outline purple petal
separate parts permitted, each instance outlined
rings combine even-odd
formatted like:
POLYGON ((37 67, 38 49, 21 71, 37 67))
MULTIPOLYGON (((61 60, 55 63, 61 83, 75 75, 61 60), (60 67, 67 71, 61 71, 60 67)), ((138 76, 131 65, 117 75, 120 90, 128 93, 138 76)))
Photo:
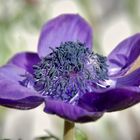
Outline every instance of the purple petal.
POLYGON ((106 112, 105 111, 109 112, 113 111, 117 111, 125 109, 132 106, 133 105, 140 102, 140 88, 136 87, 119 87, 117 88, 109 89, 100 91, 98 92, 88 93, 84 95, 81 98, 78 105, 90 111, 98 111, 98 112, 102 111, 106 112))
POLYGON ((123 77, 117 79, 116 87, 117 85, 117 87, 122 86, 139 86, 140 84, 140 68, 131 73, 123 77))
POLYGON ((19 53, 12 57, 8 63, 9 64, 13 64, 19 67, 24 69, 30 73, 33 73, 32 65, 33 67, 33 65, 38 63, 40 60, 40 58, 39 58, 37 53, 25 52, 21 52, 23 53, 19 53))
POLYGON ((80 123, 85 122, 96 121, 98 119, 103 115, 103 113, 95 112, 90 112, 79 107, 75 105, 73 105, 59 101, 52 100, 48 99, 46 99, 46 100, 45 104, 46 103, 44 111, 51 114, 55 114, 65 119, 67 119, 71 121, 78 122, 82 122, 80 123))
POLYGON ((24 71, 21 69, 13 65, 7 65, 1 68, 0 69, 0 105, 2 105, 8 107, 20 109, 30 109, 35 107, 39 105, 43 102, 43 98, 36 92, 33 90, 32 90, 20 85, 19 83, 20 83, 19 81, 23 79, 20 76, 20 74, 24 74, 24 71))
POLYGON ((35 92, 20 85, 12 81, 4 79, 5 80, 0 80, 0 105, 2 105, 8 107, 19 109, 24 109, 22 110, 30 109, 34 108, 38 106, 43 102, 43 98, 40 96, 35 92))
POLYGON ((128 38, 123 41, 116 47, 115 48, 110 54, 108 57, 109 71, 109 75, 113 77, 113 76, 117 76, 124 75, 128 70, 131 66, 133 62, 137 59, 140 53, 140 33, 136 34, 128 38))
POLYGON ((0 67, 0 80, 7 79, 12 81, 15 82, 19 83, 19 81, 21 81, 25 79, 26 78, 22 76, 26 74, 26 71, 23 69, 11 64, 6 64, 8 65, 4 65, 3 67, 0 67))
POLYGON ((86 43, 86 46, 90 48, 92 48, 92 31, 90 26, 89 25, 83 18, 76 14, 63 14, 65 15, 61 15, 51 20, 46 24, 44 25, 42 30, 41 33, 39 41, 38 49, 39 55, 41 58, 44 57, 52 51, 49 47, 53 48, 58 47, 59 47, 62 42, 71 41, 79 41, 82 43, 86 43))

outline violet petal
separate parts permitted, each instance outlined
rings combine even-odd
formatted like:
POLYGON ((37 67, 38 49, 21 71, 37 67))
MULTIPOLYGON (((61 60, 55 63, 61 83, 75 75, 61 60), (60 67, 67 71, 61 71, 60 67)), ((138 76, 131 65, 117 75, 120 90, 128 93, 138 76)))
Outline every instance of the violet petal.
POLYGON ((13 64, 19 67, 24 69, 30 73, 33 73, 33 68, 31 67, 35 64, 37 64, 40 60, 40 58, 39 58, 37 53, 27 52, 21 52, 23 53, 19 53, 14 56, 9 60, 8 64, 13 64))
POLYGON ((39 41, 38 47, 38 51, 39 55, 41 58, 44 57, 52 51, 49 47, 53 48, 58 47, 59 47, 61 43, 63 43, 67 41, 80 41, 81 43, 85 43, 87 47, 92 48, 92 32, 91 28, 87 22, 80 16, 77 14, 63 14, 51 20, 44 25, 42 29, 39 41))
POLYGON ((125 109, 140 102, 140 88, 136 87, 120 87, 116 88, 111 88, 106 90, 102 90, 98 92, 87 93, 82 96, 79 101, 78 105, 90 111, 99 111, 97 112, 105 111, 109 112, 113 111, 117 111, 125 109))
POLYGON ((124 75, 128 70, 131 66, 133 62, 137 59, 140 53, 140 33, 139 33, 137 34, 136 34, 126 39, 119 44, 115 48, 109 55, 108 58, 109 71, 109 75, 112 77, 124 75))
POLYGON ((43 97, 41 97, 38 93, 33 90, 27 88, 21 85, 20 84, 20 80, 22 80, 22 77, 20 75, 24 74, 25 71, 19 68, 14 65, 7 65, 5 66, 0 68, 0 105, 2 105, 8 107, 20 109, 30 109, 35 107, 39 105, 43 102, 43 97))
POLYGON ((57 101, 49 99, 46 99, 45 104, 46 104, 44 110, 46 112, 51 114, 55 114, 65 119, 67 119, 71 121, 78 122, 82 122, 80 123, 86 122, 95 121, 100 118, 103 114, 104 113, 96 112, 90 112, 77 106, 78 105, 74 105, 62 102, 63 101, 57 101))
POLYGON ((27 110, 25 109, 30 109, 34 108, 38 106, 43 102, 43 98, 36 93, 36 92, 29 89, 20 85, 15 82, 5 79, 1 80, 0 81, 0 105, 12 108, 20 109, 27 110))
POLYGON ((139 86, 140 84, 140 68, 127 75, 122 77, 118 78, 116 84, 117 87, 122 86, 139 86))
POLYGON ((5 66, 0 67, 0 80, 7 79, 12 81, 15 82, 19 83, 19 81, 21 81, 25 79, 25 78, 26 77, 22 76, 26 74, 26 71, 25 70, 21 68, 16 66, 17 65, 10 64, 6 64, 8 65, 3 65, 5 66))

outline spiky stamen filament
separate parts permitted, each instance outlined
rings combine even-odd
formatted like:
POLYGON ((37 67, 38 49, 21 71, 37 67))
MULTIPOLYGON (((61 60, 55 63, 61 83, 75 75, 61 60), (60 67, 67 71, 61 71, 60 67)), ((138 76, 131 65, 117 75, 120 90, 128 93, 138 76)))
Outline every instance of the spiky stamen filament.
POLYGON ((49 54, 44 58, 37 64, 33 66, 34 72, 33 76, 34 82, 34 89, 44 96, 46 96, 59 100, 63 100, 64 102, 68 102, 72 103, 76 101, 80 95, 84 94, 88 91, 91 91, 96 87, 100 86, 102 82, 108 79, 107 71, 106 58, 98 54, 95 54, 88 49, 85 45, 79 42, 64 42, 66 43, 62 43, 59 48, 58 46, 54 51, 52 48, 52 53, 49 54))

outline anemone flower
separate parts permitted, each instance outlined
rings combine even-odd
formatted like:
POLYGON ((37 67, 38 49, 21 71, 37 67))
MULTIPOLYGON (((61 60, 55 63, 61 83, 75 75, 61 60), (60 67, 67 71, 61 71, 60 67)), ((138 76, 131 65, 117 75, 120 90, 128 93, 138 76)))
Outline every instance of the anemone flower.
POLYGON ((133 63, 138 57, 140 52, 140 34, 136 34, 124 40, 106 57, 93 52, 92 49, 92 30, 90 26, 83 18, 78 15, 72 14, 64 14, 52 19, 43 26, 39 40, 37 53, 27 52, 18 53, 10 59, 8 63, 0 68, 0 105, 13 108, 26 110, 34 108, 45 102, 44 112, 51 114, 55 114, 63 118, 72 122, 87 122, 94 121, 102 117, 105 112, 117 111, 125 109, 139 102, 140 100, 140 68, 129 74, 127 74, 133 63))

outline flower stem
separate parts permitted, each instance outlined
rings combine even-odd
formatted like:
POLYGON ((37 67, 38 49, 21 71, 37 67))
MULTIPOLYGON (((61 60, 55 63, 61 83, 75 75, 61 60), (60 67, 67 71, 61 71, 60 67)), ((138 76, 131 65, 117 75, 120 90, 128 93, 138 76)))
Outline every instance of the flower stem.
POLYGON ((74 123, 66 120, 64 122, 64 133, 63 140, 74 140, 74 123))

